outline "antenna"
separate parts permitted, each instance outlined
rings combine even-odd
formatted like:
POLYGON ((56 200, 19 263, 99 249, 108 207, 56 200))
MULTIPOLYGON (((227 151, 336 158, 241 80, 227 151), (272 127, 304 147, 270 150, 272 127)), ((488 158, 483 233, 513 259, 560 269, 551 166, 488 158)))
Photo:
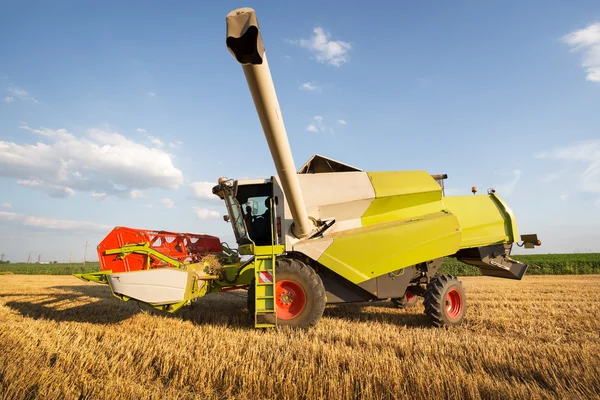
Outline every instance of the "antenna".
POLYGON ((27 264, 31 263, 30 262, 31 257, 31 253, 28 254, 27 264))
POLYGON ((3 261, 5 255, 3 252, 0 257, 0 261, 3 261))

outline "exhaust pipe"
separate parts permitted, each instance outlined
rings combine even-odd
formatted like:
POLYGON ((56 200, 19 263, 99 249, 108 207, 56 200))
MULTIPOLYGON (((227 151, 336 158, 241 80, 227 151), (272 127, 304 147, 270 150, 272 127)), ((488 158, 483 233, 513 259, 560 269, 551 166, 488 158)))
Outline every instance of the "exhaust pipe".
POLYGON ((242 66, 270 151, 293 217, 292 233, 298 238, 306 238, 313 233, 315 227, 307 213, 298 178, 279 104, 267 61, 261 34, 255 12, 252 8, 240 8, 230 12, 226 17, 227 31, 226 43, 229 50, 242 66))

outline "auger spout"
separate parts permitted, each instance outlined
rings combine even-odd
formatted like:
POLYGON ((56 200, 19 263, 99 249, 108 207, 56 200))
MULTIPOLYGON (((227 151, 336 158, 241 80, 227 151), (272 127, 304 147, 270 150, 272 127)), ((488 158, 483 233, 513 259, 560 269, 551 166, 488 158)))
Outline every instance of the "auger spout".
POLYGON ((293 218, 292 233, 298 238, 306 238, 316 229, 308 215, 305 205, 279 104, 268 64, 258 23, 255 12, 252 8, 239 8, 229 13, 226 18, 227 28, 227 36, 226 43, 229 50, 242 66, 263 130, 293 218))

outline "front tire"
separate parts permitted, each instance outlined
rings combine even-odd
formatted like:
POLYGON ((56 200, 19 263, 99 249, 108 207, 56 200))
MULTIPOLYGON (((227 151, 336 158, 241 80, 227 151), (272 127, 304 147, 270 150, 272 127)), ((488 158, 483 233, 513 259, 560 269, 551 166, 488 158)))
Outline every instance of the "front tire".
MULTIPOLYGON (((323 314, 326 303, 326 292, 321 279, 312 268, 300 261, 291 259, 282 259, 277 261, 275 273, 276 286, 275 291, 275 306, 277 317, 277 324, 306 328, 315 326, 323 314)), ((248 310, 252 317, 254 316, 255 304, 255 285, 253 280, 250 284, 248 292, 248 310)), ((275 323, 275 318, 271 315, 264 315, 265 322, 275 323)))
POLYGON ((466 295, 461 282, 455 277, 451 275, 441 275, 433 278, 427 286, 427 290, 424 297, 425 313, 429 318, 433 326, 438 327, 448 327, 460 325, 466 312, 466 295))

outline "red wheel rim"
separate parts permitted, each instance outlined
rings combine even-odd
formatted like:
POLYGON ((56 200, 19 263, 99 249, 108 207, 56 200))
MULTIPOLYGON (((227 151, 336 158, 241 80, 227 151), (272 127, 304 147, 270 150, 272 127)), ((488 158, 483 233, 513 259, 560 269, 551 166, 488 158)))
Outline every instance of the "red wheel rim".
POLYGON ((287 320, 295 318, 304 310, 306 303, 306 296, 304 291, 298 283, 288 280, 276 281, 276 294, 275 298, 276 302, 276 308, 277 318, 287 320))
POLYGON ((451 289, 448 293, 446 297, 446 308, 449 318, 455 318, 459 316, 462 310, 462 298, 459 292, 455 289, 451 289))
POLYGON ((412 299, 416 297, 416 295, 410 291, 408 290, 406 290, 404 295, 407 301, 411 301, 412 299))

